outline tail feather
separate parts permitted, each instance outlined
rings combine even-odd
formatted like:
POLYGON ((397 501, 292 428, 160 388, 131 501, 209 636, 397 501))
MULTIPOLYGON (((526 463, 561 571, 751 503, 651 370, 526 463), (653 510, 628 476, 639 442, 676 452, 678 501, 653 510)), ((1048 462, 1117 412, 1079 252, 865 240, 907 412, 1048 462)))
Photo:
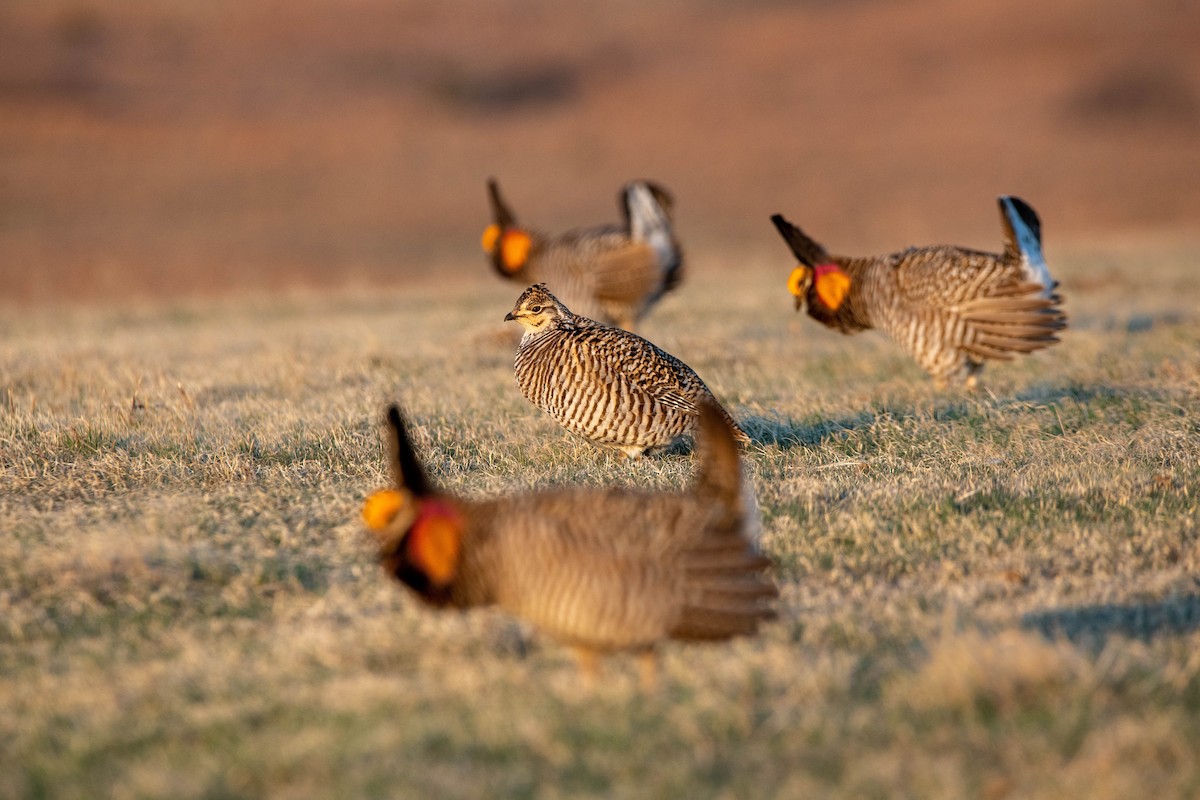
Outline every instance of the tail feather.
POLYGON ((671 211, 673 201, 669 193, 657 184, 645 181, 632 181, 621 189, 621 205, 627 228, 632 239, 645 242, 655 251, 662 271, 663 284, 666 289, 672 288, 680 282, 682 275, 682 254, 673 234, 671 211))
POLYGON ((1021 264, 1026 278, 1040 287, 1044 296, 1050 298, 1058 284, 1051 276, 1043 254, 1040 219, 1032 207, 1018 197, 1001 195, 998 199, 1005 236, 1004 249, 1006 258, 1021 264))
POLYGON ((697 442, 698 462, 695 493, 713 499, 732 513, 738 515, 742 512, 740 495, 742 471, 739 450, 736 438, 740 430, 725 411, 713 400, 706 398, 700 401, 697 442))
POLYGON ((741 445, 747 445, 751 443, 750 437, 728 411, 723 406, 718 406, 724 421, 730 429, 733 436, 737 443, 741 445))
POLYGON ((830 256, 823 246, 812 239, 799 228, 787 220, 780 214, 775 214, 771 218, 777 229, 797 259, 810 268, 831 261, 830 256))
POLYGON ((735 609, 715 608, 702 605, 688 605, 683 608, 680 622, 671 632, 672 639, 702 641, 722 640, 741 635, 750 635, 755 634, 761 624, 777 617, 774 610, 755 604, 735 609))
POLYGON ((701 403, 698 443, 698 474, 694 493, 721 509, 701 536, 692 541, 682 555, 686 600, 670 636, 677 639, 714 640, 755 633, 761 623, 774 617, 770 602, 778 596, 777 587, 764 575, 771 561, 755 549, 747 534, 748 499, 743 496, 743 477, 739 451, 735 438, 735 426, 714 402, 707 400, 701 403))
POLYGON ((399 488, 406 488, 418 497, 433 494, 433 487, 418 458, 407 433, 406 424, 398 406, 394 404, 387 409, 386 418, 391 435, 385 437, 389 451, 389 464, 395 484, 399 488))

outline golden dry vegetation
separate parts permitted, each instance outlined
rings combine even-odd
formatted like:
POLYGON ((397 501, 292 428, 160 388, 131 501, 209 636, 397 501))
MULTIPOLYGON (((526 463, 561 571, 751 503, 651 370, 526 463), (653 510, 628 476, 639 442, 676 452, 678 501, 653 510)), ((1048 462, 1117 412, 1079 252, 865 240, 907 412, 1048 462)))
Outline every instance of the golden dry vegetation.
POLYGON ((1180 798, 1200 796, 1199 272, 1200 4, 1184 0, 750 2, 322 0, 231 2, 16 0, 0 4, 0 797, 709 797, 1180 798), (499 177, 519 215, 550 230, 616 219, 616 187, 631 177, 652 177, 672 189, 690 274, 646 321, 645 335, 691 364, 744 423, 782 614, 759 638, 715 647, 668 647, 660 691, 641 695, 633 665, 615 660, 597 692, 583 694, 570 656, 498 614, 432 614, 383 578, 356 517, 363 496, 386 481, 378 428, 386 402, 403 403, 435 479, 457 492, 484 494, 561 483, 627 483, 675 489, 691 476, 686 452, 630 464, 569 436, 520 397, 511 372, 515 339, 500 321, 520 290, 492 277, 478 249, 488 175, 499 177), (767 219, 782 211, 835 251, 865 254, 936 242, 998 248, 995 195, 1020 194, 1042 214, 1049 262, 1063 284, 1071 326, 1059 347, 984 372, 984 392, 939 394, 901 350, 876 333, 842 338, 793 313, 783 283, 792 262, 767 219))
POLYGON ((356 518, 363 495, 386 481, 378 428, 385 401, 399 399, 414 419, 418 444, 436 480, 458 492, 481 494, 570 481, 680 487, 692 470, 687 453, 629 463, 568 435, 519 396, 511 371, 514 342, 500 321, 515 293, 499 283, 169 303, 124 310, 16 311, 0 327, 0 708, 0 797, 656 796, 1189 797, 1200 791, 1200 536, 1198 532, 1200 340, 1194 248, 1050 252, 1063 280, 1072 326, 1061 345, 1014 364, 988 367, 983 393, 938 393, 896 346, 877 334, 841 338, 790 312, 785 259, 734 273, 695 276, 650 318, 646 333, 695 366, 755 438, 748 451, 782 595, 781 618, 758 639, 717 646, 667 647, 661 688, 642 696, 633 663, 612 661, 598 690, 583 694, 570 655, 496 613, 432 613, 384 579, 356 518), (1158 278, 1150 285, 1126 269, 1134 250, 1158 278))

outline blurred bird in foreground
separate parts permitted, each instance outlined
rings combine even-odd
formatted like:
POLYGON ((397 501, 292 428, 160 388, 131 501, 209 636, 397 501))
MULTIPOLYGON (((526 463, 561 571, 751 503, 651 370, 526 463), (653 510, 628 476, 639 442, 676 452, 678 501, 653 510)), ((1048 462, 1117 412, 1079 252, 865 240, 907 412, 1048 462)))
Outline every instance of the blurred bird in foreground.
POLYGON ((581 314, 630 330, 665 293, 679 286, 683 276, 682 253, 671 226, 672 199, 665 189, 648 181, 634 181, 625 185, 618 196, 625 223, 573 230, 557 236, 546 235, 518 224, 514 215, 502 199, 497 182, 493 178, 487 183, 494 222, 483 233, 482 245, 499 275, 524 285, 542 281, 581 314))
POLYGON ((717 402, 711 391, 689 366, 636 334, 574 314, 541 283, 525 290, 504 320, 519 322, 524 332, 515 357, 516 378, 522 394, 568 430, 596 444, 613 447, 634 458, 666 446, 693 429, 704 401, 717 407, 738 441, 746 445, 751 440, 717 402))
POLYGON ((757 527, 757 508, 742 476, 738 449, 726 419, 713 404, 701 403, 698 470, 692 488, 682 493, 645 492, 629 488, 565 488, 475 501, 442 493, 430 482, 411 443, 398 407, 389 408, 385 435, 395 486, 369 495, 361 516, 379 545, 378 557, 385 570, 432 607, 464 609, 496 605, 573 649, 589 684, 594 680, 600 655, 622 651, 639 654, 643 687, 656 682, 656 646, 666 640, 709 641, 756 633, 761 624, 775 616, 770 604, 778 590, 764 573, 770 562, 756 551, 750 537, 757 527))
POLYGON ((808 315, 827 326, 848 334, 871 328, 881 329, 902 345, 933 378, 939 387, 964 379, 968 388, 975 388, 977 375, 986 360, 1011 360, 1016 354, 1032 352, 1058 342, 1057 332, 1066 327, 1066 318, 1042 252, 1040 220, 1032 208, 1019 198, 1002 195, 998 200, 1005 234, 1004 251, 999 255, 944 245, 913 248, 883 256, 854 258, 833 255, 778 213, 770 218, 800 263, 791 273, 788 284, 798 310, 807 307, 808 315))

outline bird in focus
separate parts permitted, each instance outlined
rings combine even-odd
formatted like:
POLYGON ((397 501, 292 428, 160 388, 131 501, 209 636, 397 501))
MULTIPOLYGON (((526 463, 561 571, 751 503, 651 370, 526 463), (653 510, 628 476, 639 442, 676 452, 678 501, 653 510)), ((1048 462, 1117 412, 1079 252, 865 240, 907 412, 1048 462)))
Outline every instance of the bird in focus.
POLYGON ((638 335, 573 313, 549 291, 545 284, 535 284, 524 291, 505 320, 519 322, 524 332, 515 356, 516 381, 523 395, 568 430, 594 443, 618 449, 629 457, 638 457, 667 446, 694 429, 703 402, 715 404, 740 443, 749 444, 749 437, 717 402, 711 391, 689 366, 638 335))
POLYGON ((535 629, 573 649, 590 683, 601 655, 623 651, 640 655, 643 685, 654 684, 657 645, 667 640, 712 641, 756 633, 761 624, 775 616, 771 604, 778 591, 764 572, 770 563, 748 538, 757 525, 757 507, 742 477, 740 455, 726 418, 712 403, 701 403, 697 474, 689 490, 677 493, 651 492, 627 488, 572 487, 485 499, 465 499, 441 492, 432 484, 410 440, 405 421, 396 405, 388 409, 385 436, 394 485, 368 496, 361 517, 378 544, 378 559, 387 572, 432 607, 464 609, 494 605, 530 623, 535 629))
POLYGON ((683 256, 672 226, 672 198, 664 188, 648 181, 632 181, 622 188, 618 199, 624 219, 623 224, 576 229, 554 237, 520 225, 501 196, 497 182, 493 178, 487 182, 493 222, 485 229, 481 244, 499 275, 524 285, 543 281, 575 310, 587 316, 631 331, 663 294, 676 288, 683 278, 683 256))
POLYGON ((946 245, 919 247, 876 257, 848 257, 833 255, 778 213, 770 218, 799 262, 787 280, 798 311, 804 307, 811 318, 847 334, 877 327, 899 342, 941 388, 959 380, 974 389, 979 371, 987 360, 1011 360, 1015 355, 1039 350, 1060 341, 1056 334, 1067 326, 1055 280, 1050 275, 1042 250, 1040 220, 1032 208, 1018 197, 1002 196, 998 198, 1005 238, 1003 253, 995 254, 946 245))

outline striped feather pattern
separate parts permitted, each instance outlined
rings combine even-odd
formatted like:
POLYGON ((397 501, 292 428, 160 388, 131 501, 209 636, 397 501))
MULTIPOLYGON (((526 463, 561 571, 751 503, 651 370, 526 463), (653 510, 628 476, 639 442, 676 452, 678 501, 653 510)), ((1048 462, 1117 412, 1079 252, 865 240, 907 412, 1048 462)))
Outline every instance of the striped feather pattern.
MULTIPOLYGON (((570 431, 600 445, 616 447, 632 457, 669 444, 695 427, 701 401, 717 402, 709 389, 690 367, 638 335, 573 314, 541 283, 524 291, 508 318, 519 322, 526 330, 515 356, 516 379, 523 395, 570 431)), ((728 413, 720 409, 741 443, 748 443, 749 439, 728 413)))
MULTIPOLYGON (((380 558, 388 571, 433 605, 463 608, 496 605, 532 623, 540 631, 565 644, 596 653, 626 650, 647 651, 668 638, 710 640, 754 633, 773 613, 770 604, 778 592, 764 574, 770 563, 754 549, 745 532, 754 527, 753 512, 733 493, 719 489, 742 485, 736 442, 723 414, 709 402, 701 402, 702 436, 700 475, 690 490, 679 493, 654 493, 625 488, 571 488, 476 501, 440 495, 431 486, 426 494, 414 494, 410 504, 419 508, 397 520, 397 527, 373 531, 380 543, 380 558), (447 586, 432 586, 405 554, 422 503, 452 504, 461 519, 459 559, 447 586)), ((396 443, 393 452, 412 454, 407 463, 419 465, 398 413, 394 415, 388 434, 396 443)), ((400 490, 407 491, 405 468, 393 466, 400 490)))
POLYGON ((1056 282, 1044 283, 1050 277, 1040 253, 1040 226, 1032 209, 1017 198, 1001 197, 1000 204, 1006 235, 1004 253, 999 255, 950 246, 913 248, 885 256, 854 258, 832 255, 778 215, 774 221, 802 264, 815 269, 819 262, 838 266, 850 279, 850 291, 836 309, 825 304, 812 283, 803 299, 809 315, 828 326, 849 333, 876 327, 898 341, 940 385, 965 378, 969 387, 986 360, 1011 360, 1015 355, 1032 352, 1058 342, 1058 332, 1067 327, 1056 282))

